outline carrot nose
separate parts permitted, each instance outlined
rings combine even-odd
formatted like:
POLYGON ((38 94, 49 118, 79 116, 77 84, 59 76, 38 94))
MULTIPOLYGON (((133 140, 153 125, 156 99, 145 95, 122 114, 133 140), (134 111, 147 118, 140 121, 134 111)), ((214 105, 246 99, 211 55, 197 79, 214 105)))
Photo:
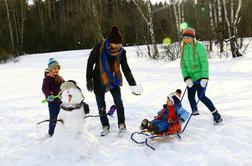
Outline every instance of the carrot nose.
POLYGON ((68 95, 68 102, 70 103, 72 96, 73 95, 68 95))

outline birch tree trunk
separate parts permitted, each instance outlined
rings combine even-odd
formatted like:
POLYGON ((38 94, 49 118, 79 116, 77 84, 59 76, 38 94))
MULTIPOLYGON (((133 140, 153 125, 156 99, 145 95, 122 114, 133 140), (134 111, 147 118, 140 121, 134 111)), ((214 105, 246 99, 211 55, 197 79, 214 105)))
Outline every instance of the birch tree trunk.
POLYGON ((183 21, 184 23, 184 8, 183 1, 181 0, 177 1, 175 0, 171 0, 172 5, 174 13, 176 27, 176 31, 177 41, 180 41, 181 39, 180 34, 181 32, 180 25, 183 21))
POLYGON ((21 23, 20 38, 20 46, 22 51, 23 51, 24 37, 24 24, 25 20, 26 16, 25 18, 26 13, 24 1, 22 1, 21 4, 21 23))
POLYGON ((66 21, 65 17, 66 19, 65 9, 65 5, 63 1, 60 1, 59 4, 60 10, 62 11, 59 17, 59 21, 60 23, 59 28, 60 36, 63 37, 64 29, 65 19, 66 21))
POLYGON ((150 0, 146 3, 148 3, 148 14, 149 20, 148 25, 149 23, 149 28, 151 39, 154 49, 154 59, 156 59, 159 55, 157 46, 155 38, 154 29, 153 21, 152 19, 151 4, 150 0))
POLYGON ((104 38, 102 34, 101 28, 100 21, 97 9, 95 2, 91 3, 93 2, 90 1, 92 9, 93 14, 96 21, 97 29, 97 34, 99 34, 98 39, 99 40, 100 39, 104 40, 104 38))
POLYGON ((223 44, 224 40, 224 37, 223 26, 222 13, 221 0, 217 0, 218 12, 218 27, 217 25, 218 29, 217 27, 218 31, 218 38, 220 45, 220 52, 221 54, 224 50, 224 42, 223 44))
POLYGON ((7 0, 5 0, 6 10, 8 22, 9 29, 11 42, 11 46, 13 50, 14 52, 15 50, 15 48, 13 34, 13 30, 10 17, 8 4, 7 0))
MULTIPOLYGON (((233 30, 232 28, 234 36, 235 37, 234 40, 230 40, 232 41, 234 46, 234 50, 232 51, 233 55, 233 57, 239 57, 243 55, 239 52, 240 45, 239 47, 238 42, 238 27, 237 29, 239 22, 240 24, 241 17, 239 17, 239 15, 241 8, 242 4, 242 0, 239 0, 238 2, 238 6, 236 12, 234 10, 233 16, 234 14, 233 30)), ((232 0, 231 0, 232 2, 234 1, 232 0)))
POLYGON ((175 0, 172 1, 172 2, 174 13, 176 23, 176 27, 177 41, 179 41, 179 35, 180 31, 179 22, 179 18, 177 8, 177 4, 176 6, 177 2, 176 4, 175 0))
POLYGON ((179 24, 181 21, 181 15, 180 4, 181 3, 177 2, 177 7, 178 21, 178 27, 179 29, 179 24))
POLYGON ((47 4, 46 8, 47 12, 47 17, 49 21, 50 24, 52 22, 52 18, 51 11, 52 11, 51 6, 51 0, 46 0, 46 6, 47 4))
POLYGON ((45 25, 45 20, 43 14, 43 8, 41 4, 39 6, 39 12, 38 10, 40 23, 41 35, 44 40, 45 33, 44 29, 45 25))
POLYGON ((137 0, 132 0, 132 1, 136 6, 138 10, 142 16, 142 17, 147 24, 148 24, 148 21, 145 15, 141 9, 139 5, 136 1, 137 0))
POLYGON ((228 26, 229 39, 228 41, 230 42, 230 46, 233 58, 238 57, 243 55, 239 52, 239 47, 237 43, 238 34, 237 25, 239 24, 240 20, 239 15, 242 3, 242 0, 239 0, 238 2, 238 6, 236 11, 234 11, 234 1, 232 0, 230 2, 230 12, 231 10, 230 16, 231 16, 230 20, 228 19, 227 6, 226 0, 223 0, 224 11, 225 15, 225 20, 228 26))
POLYGON ((228 18, 227 7, 226 0, 223 0, 223 4, 224 12, 225 20, 227 24, 228 28, 228 37, 231 38, 231 27, 230 22, 228 18))
POLYGON ((213 8, 211 0, 209 0, 208 4, 209 6, 209 12, 210 24, 212 32, 214 35, 215 37, 215 28, 214 19, 213 15, 214 17, 213 12, 213 8))
POLYGON ((182 22, 186 21, 184 19, 184 5, 182 0, 181 5, 181 22, 182 22))
POLYGON ((152 17, 151 6, 151 4, 150 0, 147 1, 148 15, 148 20, 145 15, 141 9, 138 3, 134 0, 131 1, 134 3, 141 14, 148 27, 150 34, 151 39, 154 49, 154 54, 152 58, 154 58, 154 59, 158 57, 159 55, 159 54, 155 38, 154 29, 152 17))
POLYGON ((16 42, 14 43, 16 46, 18 51, 19 42, 20 44, 19 39, 19 30, 18 32, 19 27, 18 29, 17 17, 18 13, 17 15, 17 10, 14 10, 14 8, 15 4, 12 5, 13 11, 12 9, 13 13, 12 11, 13 23, 14 23, 13 26, 15 28, 13 28, 15 31, 14 35, 16 38, 16 42))
POLYGON ((55 5, 56 1, 55 3, 56 0, 53 0, 53 21, 55 24, 56 20, 56 3, 55 5))
POLYGON ((218 11, 217 4, 216 0, 214 0, 212 5, 213 7, 214 18, 215 22, 214 20, 215 25, 215 29, 217 27, 218 23, 218 18, 217 20, 218 16, 218 11))
MULTIPOLYGON (((209 11, 210 25, 210 26, 213 36, 214 39, 216 35, 215 32, 216 26, 215 28, 213 13, 213 8, 211 0, 208 1, 209 11)), ((212 43, 210 40, 210 51, 212 51, 212 43)))

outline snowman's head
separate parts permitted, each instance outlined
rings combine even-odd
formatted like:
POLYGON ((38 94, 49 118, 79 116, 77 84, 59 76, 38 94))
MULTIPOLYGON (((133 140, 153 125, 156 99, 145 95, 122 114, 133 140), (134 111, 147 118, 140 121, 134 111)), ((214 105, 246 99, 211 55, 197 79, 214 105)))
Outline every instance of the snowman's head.
POLYGON ((81 103, 84 99, 84 97, 82 93, 80 88, 77 85, 75 81, 70 80, 63 83, 60 88, 61 90, 61 97, 62 105, 66 107, 69 107, 77 105, 81 103))

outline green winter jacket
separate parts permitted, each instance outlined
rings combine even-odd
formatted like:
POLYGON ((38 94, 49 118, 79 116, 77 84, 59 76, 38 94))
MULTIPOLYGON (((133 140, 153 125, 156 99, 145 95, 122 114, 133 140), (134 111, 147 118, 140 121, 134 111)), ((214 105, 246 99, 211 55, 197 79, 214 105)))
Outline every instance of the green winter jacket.
POLYGON ((184 80, 185 81, 190 78, 193 80, 191 81, 196 81, 200 79, 204 78, 208 79, 209 74, 208 67, 208 57, 207 52, 205 46, 201 43, 197 41, 195 43, 196 50, 195 59, 194 56, 194 49, 192 45, 193 44, 185 44, 184 47, 184 51, 182 56, 181 57, 181 67, 182 73, 184 80))

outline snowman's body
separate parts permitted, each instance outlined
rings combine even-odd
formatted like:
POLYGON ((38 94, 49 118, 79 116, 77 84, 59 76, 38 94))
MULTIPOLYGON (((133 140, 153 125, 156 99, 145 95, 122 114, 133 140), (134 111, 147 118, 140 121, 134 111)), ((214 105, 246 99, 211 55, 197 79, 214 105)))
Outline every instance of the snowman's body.
POLYGON ((57 125, 55 134, 64 132, 65 134, 70 135, 77 135, 82 133, 84 125, 84 118, 85 114, 84 109, 82 103, 84 99, 84 98, 80 89, 76 86, 69 86, 71 87, 63 88, 61 96, 62 103, 60 112, 58 116, 58 119, 62 119, 64 124, 64 125, 58 123, 57 125))
POLYGON ((78 107, 82 104, 87 104, 83 102, 84 98, 80 89, 75 83, 67 81, 68 82, 63 83, 61 87, 61 92, 62 108, 58 116, 58 120, 62 119, 64 124, 59 122, 57 123, 54 135, 48 139, 39 147, 45 150, 39 155, 46 158, 51 158, 53 152, 53 156, 61 158, 65 158, 66 157, 73 160, 79 160, 85 158, 89 155, 90 148, 94 148, 98 143, 97 139, 93 135, 89 133, 84 124, 84 119, 86 108, 84 112, 84 106, 78 107))

